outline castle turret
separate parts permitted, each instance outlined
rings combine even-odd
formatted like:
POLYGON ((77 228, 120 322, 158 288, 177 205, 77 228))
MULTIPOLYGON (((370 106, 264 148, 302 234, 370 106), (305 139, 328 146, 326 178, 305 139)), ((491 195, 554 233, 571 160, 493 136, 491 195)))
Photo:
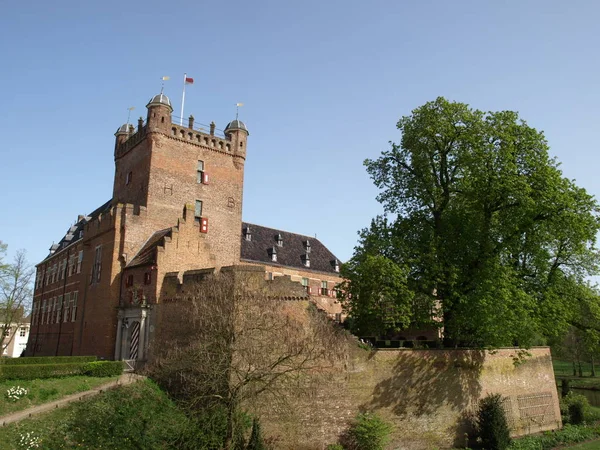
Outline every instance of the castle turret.
POLYGON ((119 145, 126 141, 129 137, 130 135, 129 124, 123 124, 123 125, 119 127, 117 131, 115 133, 116 140, 115 141, 115 153, 119 145))
POLYGON ((245 160, 246 154, 246 144, 247 138, 249 134, 248 130, 246 126, 241 120, 235 119, 228 124, 225 128, 224 133, 228 139, 232 142, 234 153, 244 158, 245 160))
POLYGON ((147 132, 161 132, 167 134, 171 125, 171 114, 173 110, 171 103, 168 97, 162 93, 160 93, 152 98, 146 106, 148 110, 147 121, 147 132))

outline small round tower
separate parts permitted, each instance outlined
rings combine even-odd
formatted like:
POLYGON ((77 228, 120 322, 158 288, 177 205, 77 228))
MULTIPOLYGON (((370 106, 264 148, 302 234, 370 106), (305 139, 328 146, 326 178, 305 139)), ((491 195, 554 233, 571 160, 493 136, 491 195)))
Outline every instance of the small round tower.
POLYGON ((245 124, 241 120, 235 119, 229 123, 226 127, 224 131, 225 136, 232 142, 232 146, 235 154, 239 155, 245 159, 246 155, 246 149, 247 137, 249 136, 249 132, 245 124))
POLYGON ((147 132, 160 131, 167 134, 171 125, 171 116, 173 109, 169 98, 161 92, 153 97, 146 106, 148 110, 147 119, 147 132))

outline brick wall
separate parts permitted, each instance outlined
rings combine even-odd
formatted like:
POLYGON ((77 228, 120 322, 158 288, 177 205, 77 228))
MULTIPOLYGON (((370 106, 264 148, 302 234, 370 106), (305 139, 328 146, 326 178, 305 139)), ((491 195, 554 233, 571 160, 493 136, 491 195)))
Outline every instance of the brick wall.
POLYGON ((490 393, 499 393, 508 398, 504 406, 508 412, 513 435, 518 435, 553 429, 562 426, 549 348, 530 349, 531 357, 518 366, 513 363, 514 349, 503 349, 493 352, 470 350, 383 350, 371 352, 360 349, 354 344, 341 365, 336 369, 315 377, 307 387, 298 391, 291 385, 286 399, 281 401, 270 400, 253 405, 256 411, 262 416, 266 434, 278 437, 278 448, 295 449, 320 449, 336 440, 347 430, 348 424, 358 412, 374 411, 393 425, 392 442, 388 448, 421 449, 465 447, 464 433, 470 430, 467 418, 474 410, 479 399, 490 393))

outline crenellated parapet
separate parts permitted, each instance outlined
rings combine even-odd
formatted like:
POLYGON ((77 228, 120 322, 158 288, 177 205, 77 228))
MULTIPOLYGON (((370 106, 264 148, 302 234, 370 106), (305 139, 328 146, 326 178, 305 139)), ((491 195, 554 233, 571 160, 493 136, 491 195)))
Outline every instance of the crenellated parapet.
POLYGON ((115 147, 115 152, 114 156, 115 160, 119 159, 127 153, 141 142, 142 142, 146 135, 147 126, 140 126, 135 133, 128 135, 126 139, 121 138, 120 140, 117 135, 117 141, 115 147))

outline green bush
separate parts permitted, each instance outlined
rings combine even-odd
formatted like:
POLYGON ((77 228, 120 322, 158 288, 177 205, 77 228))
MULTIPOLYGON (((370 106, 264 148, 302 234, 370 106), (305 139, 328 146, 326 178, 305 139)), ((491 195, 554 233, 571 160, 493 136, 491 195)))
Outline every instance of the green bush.
POLYGON ((49 356, 47 357, 31 357, 9 358, 0 358, 0 365, 28 365, 51 364, 80 363, 95 361, 97 360, 97 356, 49 356))
POLYGON ((483 448, 487 450, 504 450, 508 448, 511 442, 509 429, 504 410, 502 405, 503 399, 500 394, 491 394, 480 400, 477 421, 478 429, 483 448))
POLYGON ((391 427, 388 423, 384 421, 377 415, 373 413, 367 413, 363 414, 359 414, 350 428, 348 432, 349 438, 349 444, 357 450, 383 450, 390 439, 391 427))
POLYGON ((326 450, 344 450, 344 447, 340 444, 329 444, 328 446, 327 444, 326 450))
POLYGON ((564 422, 576 425, 582 424, 590 413, 590 406, 586 397, 580 394, 571 392, 561 399, 560 407, 564 422))
POLYGON ((246 445, 246 450, 266 450, 266 448, 259 421, 255 418, 253 421, 251 436, 247 446, 246 445))
POLYGON ((82 374, 81 373, 86 363, 80 362, 76 363, 48 364, 16 365, 0 365, 0 380, 10 380, 15 379, 26 380, 48 378, 55 378, 82 374))
POLYGON ((600 436, 600 428, 596 427, 592 427, 565 425, 564 429, 546 432, 541 435, 536 435, 528 436, 518 439, 513 440, 508 450, 550 450, 562 446, 574 444, 580 442, 596 439, 600 436))
POLYGON ((89 376, 96 377, 107 377, 114 376, 122 374, 123 370, 123 361, 94 361, 86 363, 83 369, 82 374, 89 376))

